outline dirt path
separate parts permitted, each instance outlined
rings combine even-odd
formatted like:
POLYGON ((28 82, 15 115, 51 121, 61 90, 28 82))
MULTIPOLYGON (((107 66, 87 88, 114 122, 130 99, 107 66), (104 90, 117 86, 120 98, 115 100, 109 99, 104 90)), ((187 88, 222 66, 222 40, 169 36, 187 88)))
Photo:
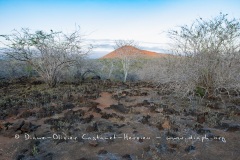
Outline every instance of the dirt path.
POLYGON ((93 101, 99 103, 99 106, 97 106, 101 109, 104 109, 108 107, 113 104, 117 104, 118 102, 112 98, 112 94, 111 94, 107 92, 102 92, 100 95, 102 96, 97 99, 93 101))

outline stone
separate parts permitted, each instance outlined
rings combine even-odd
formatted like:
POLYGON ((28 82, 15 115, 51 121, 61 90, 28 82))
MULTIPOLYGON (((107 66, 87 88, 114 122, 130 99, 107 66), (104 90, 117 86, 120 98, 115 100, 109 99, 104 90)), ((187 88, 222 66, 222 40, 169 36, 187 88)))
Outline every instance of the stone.
POLYGON ((121 157, 125 160, 132 160, 131 156, 128 154, 126 154, 121 157))
POLYGON ((102 115, 101 118, 108 119, 114 117, 112 116, 114 115, 110 114, 104 112, 100 114, 102 115))
POLYGON ((90 123, 94 117, 95 116, 91 115, 83 119, 82 123, 90 123))
POLYGON ((166 121, 164 121, 163 125, 162 123, 162 128, 165 129, 170 129, 171 128, 170 123, 167 119, 166 121))
POLYGON ((227 109, 235 115, 240 115, 240 106, 228 106, 227 109))
POLYGON ((157 108, 156 107, 155 112, 159 113, 163 112, 163 108, 157 108))
POLYGON ((22 160, 26 157, 25 156, 21 154, 22 155, 18 155, 16 158, 16 160, 22 160))
POLYGON ((178 145, 174 143, 170 143, 169 146, 171 148, 178 148, 178 145))
POLYGON ((157 124, 156 126, 160 131, 164 129, 162 126, 162 124, 157 124))
POLYGON ((188 152, 192 151, 196 149, 196 147, 195 147, 191 145, 187 147, 186 146, 185 151, 188 152))
POLYGON ((226 131, 228 132, 232 132, 239 131, 240 130, 240 126, 238 125, 231 125, 233 126, 229 126, 226 131))
POLYGON ((71 103, 65 103, 63 106, 63 108, 64 110, 69 109, 71 109, 75 107, 75 105, 71 103))
POLYGON ((96 107, 93 107, 88 110, 88 111, 97 112, 95 113, 100 113, 101 111, 101 109, 96 107))
POLYGON ((0 131, 5 129, 4 125, 0 123, 0 131))
POLYGON ((141 123, 145 124, 149 123, 149 119, 152 117, 149 115, 145 116, 144 115, 140 121, 141 123))
POLYGON ((53 158, 53 153, 49 153, 47 154, 42 158, 45 160, 52 160, 53 158))
POLYGON ((21 127, 21 131, 24 132, 25 132, 29 133, 31 130, 31 126, 32 126, 31 122, 25 122, 23 126, 21 127))
POLYGON ((12 130, 15 131, 20 130, 23 125, 24 125, 25 121, 19 121, 13 124, 13 125, 8 128, 8 130, 12 130))
POLYGON ((208 103, 206 106, 206 107, 217 110, 217 109, 221 109, 220 105, 222 105, 218 102, 213 102, 215 103, 211 102, 213 103, 208 103))
POLYGON ((212 132, 208 129, 202 128, 198 129, 197 130, 197 134, 201 134, 202 135, 207 134, 212 132))
POLYGON ((148 100, 144 100, 142 103, 142 105, 146 106, 150 105, 150 101, 149 103, 148 100))
POLYGON ((101 77, 99 76, 94 76, 90 79, 95 80, 101 80, 101 77))
POLYGON ((146 146, 148 147, 144 147, 143 149, 145 152, 149 152, 151 148, 149 147, 151 146, 146 146))
POLYGON ((100 150, 98 151, 98 155, 103 154, 107 154, 108 152, 107 151, 102 149, 103 150, 100 150))
POLYGON ((206 113, 202 113, 198 115, 197 118, 197 122, 201 124, 205 122, 206 121, 206 117, 204 117, 208 114, 206 113))
POLYGON ((93 147, 97 147, 98 146, 98 142, 94 140, 93 141, 89 141, 89 145, 93 147))
POLYGON ((177 111, 171 108, 164 108, 163 111, 164 113, 169 115, 174 114, 179 114, 177 111))
MULTIPOLYGON (((102 121, 98 121, 97 126, 98 124, 98 131, 101 132, 107 133, 108 132, 113 133, 114 132, 114 128, 117 126, 113 125, 114 124, 110 121, 104 120, 102 121)), ((110 134, 111 137, 113 134, 110 134)))
POLYGON ((174 133, 168 131, 166 134, 167 137, 175 138, 179 136, 178 135, 174 133))
POLYGON ((83 157, 79 159, 76 160, 89 160, 87 158, 83 157))
POLYGON ((160 113, 156 111, 156 106, 150 106, 149 109, 151 113, 156 113, 154 112, 160 113))
POLYGON ((232 132, 239 131, 240 129, 240 125, 237 123, 235 123, 229 120, 223 120, 225 121, 221 121, 221 125, 220 125, 216 128, 224 129, 228 132, 232 132))
POLYGON ((98 128, 96 123, 95 123, 92 125, 87 126, 86 131, 87 132, 91 132, 98 131, 98 128))
POLYGON ((27 118, 32 116, 36 116, 36 113, 33 112, 28 110, 26 111, 25 111, 18 117, 21 118, 27 118))
POLYGON ((19 131, 23 125, 24 125, 25 121, 20 121, 16 123, 14 123, 14 124, 7 127, 7 131, 6 129, 4 133, 3 131, 3 136, 11 138, 15 136, 15 134, 19 134, 22 132, 19 133, 19 131))
POLYGON ((127 108, 121 104, 117 104, 119 105, 110 105, 109 109, 112 109, 117 112, 123 113, 127 114, 125 113, 129 113, 130 109, 128 108, 127 108))
POLYGON ((8 128, 10 129, 7 130, 11 130, 13 131, 17 134, 21 134, 22 132, 29 133, 36 130, 37 128, 41 126, 42 125, 35 125, 30 122, 20 121, 22 122, 18 122, 12 125, 14 126, 8 128))

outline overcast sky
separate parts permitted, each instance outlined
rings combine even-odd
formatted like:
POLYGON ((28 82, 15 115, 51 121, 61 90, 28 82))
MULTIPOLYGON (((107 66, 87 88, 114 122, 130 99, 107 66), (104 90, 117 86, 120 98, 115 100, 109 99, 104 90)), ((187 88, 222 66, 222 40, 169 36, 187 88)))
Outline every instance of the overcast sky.
POLYGON ((201 17, 207 19, 217 16, 221 12, 228 13, 230 17, 240 18, 240 0, 77 0, 12 0, 0 0, 0 34, 9 34, 14 29, 28 28, 32 30, 41 30, 48 31, 51 29, 55 31, 59 31, 70 32, 74 30, 76 25, 80 26, 83 34, 87 36, 86 37, 96 48, 91 56, 97 58, 113 50, 114 40, 125 39, 138 41, 140 46, 144 49, 160 52, 164 52, 167 47, 168 40, 164 31, 175 28, 177 26, 191 23, 197 18, 201 17))

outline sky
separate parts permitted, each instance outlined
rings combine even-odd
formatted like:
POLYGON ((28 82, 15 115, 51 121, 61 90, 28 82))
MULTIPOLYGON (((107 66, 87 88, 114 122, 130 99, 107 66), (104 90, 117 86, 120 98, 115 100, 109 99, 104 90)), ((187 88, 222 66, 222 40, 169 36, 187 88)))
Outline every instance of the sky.
POLYGON ((142 49, 159 52, 168 52, 168 45, 170 41, 167 37, 166 32, 170 29, 176 29, 176 27, 187 24, 188 25, 198 18, 209 19, 219 15, 220 12, 228 14, 230 18, 240 18, 240 0, 0 0, 0 34, 11 34, 12 30, 15 29, 28 28, 34 31, 39 30, 50 31, 51 29, 55 31, 62 31, 66 33, 70 33, 76 29, 76 26, 80 26, 84 39, 95 47, 90 57, 94 58, 98 58, 114 50, 114 40, 135 40, 142 49))

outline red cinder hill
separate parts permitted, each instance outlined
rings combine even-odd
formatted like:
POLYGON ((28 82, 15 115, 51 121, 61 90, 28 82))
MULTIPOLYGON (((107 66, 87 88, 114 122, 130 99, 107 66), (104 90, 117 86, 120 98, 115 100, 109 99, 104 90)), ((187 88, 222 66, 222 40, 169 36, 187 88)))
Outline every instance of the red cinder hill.
POLYGON ((158 53, 150 51, 138 49, 138 48, 131 46, 124 46, 122 47, 117 49, 102 57, 101 59, 116 58, 117 58, 121 57, 121 53, 122 55, 131 56, 135 56, 136 58, 140 57, 138 58, 159 58, 169 56, 169 54, 158 53))

